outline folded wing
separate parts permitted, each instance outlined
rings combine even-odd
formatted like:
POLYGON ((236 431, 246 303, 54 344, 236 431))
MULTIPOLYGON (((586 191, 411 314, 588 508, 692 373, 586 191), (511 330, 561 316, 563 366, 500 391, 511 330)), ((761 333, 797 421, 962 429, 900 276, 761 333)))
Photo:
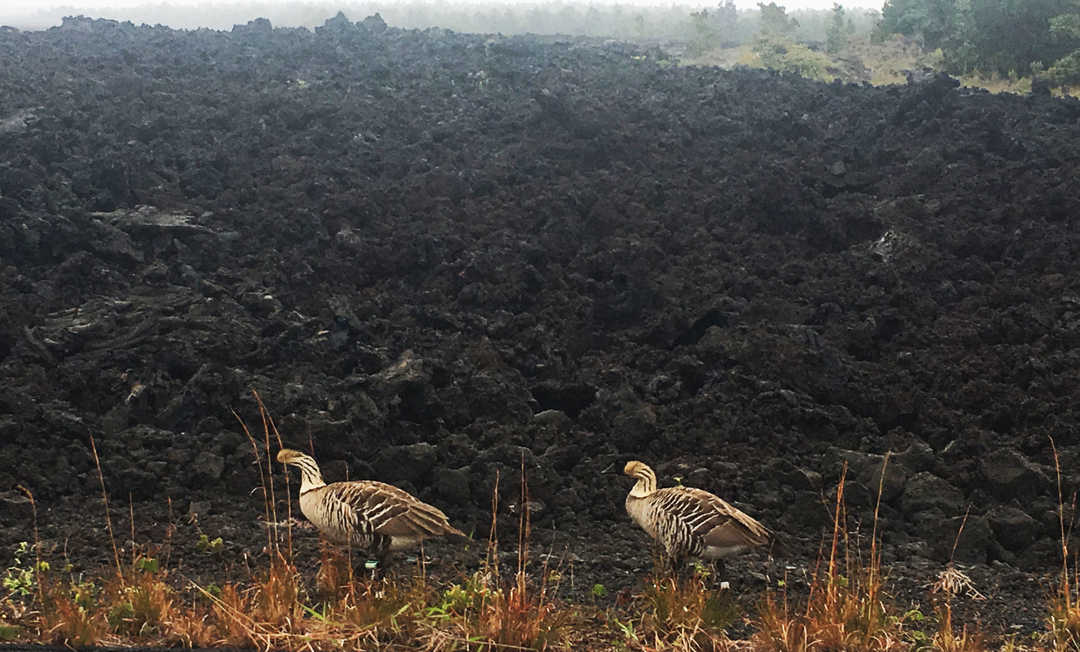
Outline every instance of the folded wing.
POLYGON ((696 542, 706 549, 715 548, 720 555, 727 551, 733 552, 766 544, 770 538, 770 531, 759 522, 718 497, 701 489, 686 487, 671 487, 657 491, 657 506, 669 514, 670 518, 684 528, 689 541, 696 542))
POLYGON ((464 535, 449 524, 447 516, 439 509, 415 498, 410 494, 394 486, 374 481, 341 483, 340 489, 334 492, 334 498, 346 504, 355 512, 358 519, 367 522, 369 528, 376 534, 391 537, 410 537, 423 538, 453 534, 464 535))

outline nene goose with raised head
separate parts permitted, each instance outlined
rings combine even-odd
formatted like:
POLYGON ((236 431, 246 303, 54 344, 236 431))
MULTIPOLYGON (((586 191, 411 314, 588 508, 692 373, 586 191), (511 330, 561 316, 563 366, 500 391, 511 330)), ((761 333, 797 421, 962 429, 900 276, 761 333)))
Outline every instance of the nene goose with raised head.
POLYGON ((391 552, 414 547, 427 538, 446 536, 465 536, 461 531, 451 526, 446 515, 439 509, 421 501, 405 491, 391 485, 376 481, 356 481, 325 483, 315 459, 296 450, 282 449, 277 455, 278 462, 296 467, 302 472, 299 502, 301 511, 330 542, 364 549, 375 556, 381 569, 389 563, 391 552))
POLYGON ((625 500, 626 510, 634 521, 662 546, 675 573, 688 556, 712 561, 719 560, 722 568, 722 558, 767 544, 771 538, 771 532, 756 520, 718 497, 704 490, 681 486, 658 489, 656 475, 650 467, 639 461, 629 461, 624 468, 624 474, 638 479, 625 500))

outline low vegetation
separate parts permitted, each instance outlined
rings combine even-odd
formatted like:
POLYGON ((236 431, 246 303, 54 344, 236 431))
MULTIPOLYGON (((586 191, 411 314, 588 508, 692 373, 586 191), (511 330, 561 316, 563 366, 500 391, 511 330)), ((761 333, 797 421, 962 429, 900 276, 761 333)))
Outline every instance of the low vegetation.
POLYGON ((790 15, 782 4, 758 2, 758 10, 737 11, 730 1, 716 9, 691 13, 685 64, 759 67, 827 82, 887 84, 906 83, 909 73, 929 70, 954 75, 965 85, 997 92, 1029 93, 1035 79, 1061 94, 1073 94, 1080 83, 1080 29, 1080 4, 1066 0, 1052 0, 1017 16, 1004 1, 986 1, 973 18, 971 3, 936 3, 932 0, 893 0, 885 4, 883 13, 851 11, 837 2, 830 11, 796 12, 790 15))
MULTIPOLYGON (((741 595, 718 582, 709 568, 699 565, 689 577, 672 577, 657 571, 642 580, 636 593, 607 605, 607 588, 596 583, 588 599, 570 603, 562 586, 566 569, 534 564, 529 554, 530 525, 527 509, 517 518, 516 567, 508 571, 500 567, 498 525, 494 515, 479 570, 450 581, 431 582, 421 560, 415 570, 376 579, 355 567, 347 551, 324 545, 317 574, 306 580, 292 556, 292 529, 279 536, 268 527, 266 557, 242 578, 201 584, 168 567, 172 541, 135 544, 133 527, 130 551, 113 546, 114 568, 97 576, 84 576, 67 560, 44 560, 36 542, 37 510, 30 490, 22 489, 34 507, 35 543, 20 543, 3 577, 0 604, 0 641, 81 647, 96 646, 241 647, 300 651, 359 649, 392 646, 437 650, 564 649, 679 650, 771 650, 779 652, 842 650, 941 650, 953 652, 986 650, 990 634, 953 622, 957 601, 983 598, 964 573, 949 563, 926 593, 932 613, 897 606, 890 597, 887 578, 882 566, 876 513, 869 543, 861 545, 848 528, 844 494, 846 469, 842 473, 831 508, 833 527, 804 591, 792 591, 789 577, 772 578, 762 595, 741 595)), ((1069 562, 1067 507, 1061 497, 1062 567, 1059 584, 1047 607, 1046 631, 1027 649, 1006 639, 1004 649, 1080 650, 1080 597, 1076 567, 1069 562)), ((247 434, 262 468, 265 517, 277 522, 272 497, 271 440, 279 440, 273 422, 264 411, 262 444, 247 434)), ((202 555, 220 554, 222 542, 201 536, 192 552, 202 555)), ((527 482, 523 481, 521 501, 527 503, 527 482)), ((495 488, 491 514, 499 513, 495 488)), ((105 521, 113 541, 111 518, 105 521)))
MULTIPOLYGON (((682 62, 692 65, 751 66, 826 81, 882 84, 905 83, 907 71, 930 69, 957 76, 965 85, 998 92, 1029 93, 1035 78, 1061 94, 1072 94, 1080 82, 1080 5, 1074 0, 946 2, 939 0, 888 0, 880 11, 834 3, 831 9, 789 9, 775 1, 739 8, 733 0, 720 0, 712 6, 693 9, 683 4, 646 3, 638 6, 562 3, 528 3, 507 7, 482 3, 448 4, 419 0, 388 4, 357 1, 340 5, 318 2, 273 7, 239 4, 205 15, 157 4, 101 11, 103 17, 183 28, 209 27, 226 30, 257 15, 267 17, 274 26, 316 28, 341 9, 350 21, 378 12, 392 26, 409 29, 434 27, 469 33, 552 34, 621 39, 664 46, 686 44, 682 62)), ((62 13, 43 11, 22 17, 21 27, 42 28, 58 21, 62 13)))

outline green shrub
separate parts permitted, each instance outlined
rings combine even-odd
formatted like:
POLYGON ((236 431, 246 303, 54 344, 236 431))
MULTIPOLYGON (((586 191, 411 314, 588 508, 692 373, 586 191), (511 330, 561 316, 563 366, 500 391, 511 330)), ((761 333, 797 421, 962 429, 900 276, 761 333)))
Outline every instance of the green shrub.
POLYGON ((806 46, 778 36, 764 35, 758 38, 753 47, 753 51, 757 56, 763 66, 784 73, 793 73, 804 77, 830 82, 835 77, 829 71, 833 61, 826 55, 812 50, 806 46))
POLYGON ((1068 86, 1080 84, 1080 49, 1058 60, 1045 71, 1045 77, 1055 86, 1068 86))
POLYGON ((39 562, 36 570, 32 562, 28 560, 30 549, 28 542, 21 542, 15 551, 13 565, 8 568, 1 584, 12 596, 25 597, 32 595, 37 588, 36 573, 49 570, 48 562, 39 562))

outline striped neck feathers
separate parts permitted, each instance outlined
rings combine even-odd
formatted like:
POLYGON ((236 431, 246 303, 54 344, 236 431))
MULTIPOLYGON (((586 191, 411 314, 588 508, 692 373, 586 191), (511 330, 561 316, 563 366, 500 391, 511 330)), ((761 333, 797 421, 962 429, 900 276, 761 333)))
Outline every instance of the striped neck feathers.
POLYGON ((655 474, 652 469, 642 463, 633 470, 633 477, 637 477, 637 481, 630 492, 630 496, 637 498, 644 498, 656 492, 657 487, 657 482, 655 474))
POLYGON ((326 484, 323 479, 317 463, 314 459, 306 455, 300 455, 286 463, 298 468, 301 473, 301 482, 300 493, 303 494, 311 490, 322 487, 326 484))

